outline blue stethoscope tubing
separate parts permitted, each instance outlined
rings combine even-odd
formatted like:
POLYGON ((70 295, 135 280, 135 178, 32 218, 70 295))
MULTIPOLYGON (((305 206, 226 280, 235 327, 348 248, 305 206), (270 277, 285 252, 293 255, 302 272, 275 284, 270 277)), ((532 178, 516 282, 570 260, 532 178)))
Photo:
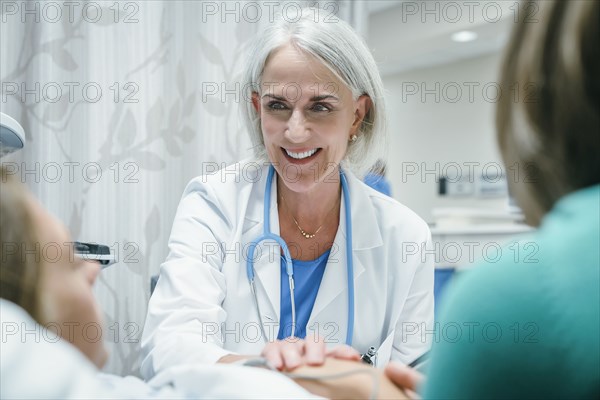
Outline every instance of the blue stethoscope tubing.
MULTIPOLYGON (((272 240, 278 243, 283 250, 290 291, 290 297, 292 312, 292 328, 291 337, 295 336, 296 315, 295 308, 293 269, 292 259, 287 245, 284 240, 280 236, 273 234, 270 230, 270 197, 273 179, 275 172, 273 165, 270 165, 267 178, 264 199, 264 221, 263 234, 250 244, 247 260, 247 274, 256 309, 260 322, 263 337, 267 342, 268 338, 266 334, 258 301, 255 281, 254 260, 254 252, 259 243, 266 240, 272 240)), ((346 344, 351 346, 353 337, 354 319, 354 294, 352 244, 352 233, 351 210, 347 179, 340 167, 340 176, 345 207, 346 239, 347 275, 348 283, 348 321, 346 337, 346 344)))

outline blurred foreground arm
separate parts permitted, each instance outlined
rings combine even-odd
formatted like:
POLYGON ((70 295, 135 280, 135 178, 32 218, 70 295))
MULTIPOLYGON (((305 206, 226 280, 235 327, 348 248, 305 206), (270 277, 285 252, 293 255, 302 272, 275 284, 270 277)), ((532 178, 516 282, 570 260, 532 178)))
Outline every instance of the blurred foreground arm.
POLYGON ((361 362, 327 358, 322 366, 312 366, 304 365, 293 370, 288 376, 301 386, 312 393, 324 397, 334 399, 366 399, 370 398, 383 399, 409 399, 405 392, 393 383, 383 370, 369 366, 361 362))

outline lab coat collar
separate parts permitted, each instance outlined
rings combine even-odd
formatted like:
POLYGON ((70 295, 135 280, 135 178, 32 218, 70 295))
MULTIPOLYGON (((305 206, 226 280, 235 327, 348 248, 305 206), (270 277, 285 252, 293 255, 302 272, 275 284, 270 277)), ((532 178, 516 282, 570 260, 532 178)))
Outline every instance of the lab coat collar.
MULTIPOLYGON (((350 193, 351 215, 353 230, 353 250, 366 250, 381 246, 383 242, 373 204, 369 196, 369 190, 365 183, 361 181, 352 173, 346 169, 343 169, 348 181, 348 188, 350 193)), ((340 210, 340 227, 345 239, 346 232, 345 219, 345 208, 340 210)), ((343 206, 346 202, 342 201, 343 206)))
MULTIPOLYGON (((345 168, 343 170, 347 178, 352 210, 351 215, 353 227, 353 250, 364 250, 381 246, 383 242, 374 208, 369 196, 366 184, 362 182, 350 171, 345 168)), ((262 232, 263 216, 263 204, 264 194, 269 165, 265 165, 262 169, 260 180, 254 184, 246 216, 247 224, 254 230, 259 228, 254 224, 259 224, 261 229, 257 231, 262 232)), ((271 232, 279 235, 279 226, 276 194, 277 190, 277 179, 274 177, 270 199, 271 232)), ((340 227, 343 234, 343 241, 346 237, 345 214, 345 208, 340 208, 340 227)), ((342 207, 345 207, 344 200, 342 196, 342 207)))
MULTIPOLYGON (((307 328, 312 327, 316 321, 321 323, 321 328, 330 323, 337 323, 336 336, 339 335, 340 343, 344 343, 346 337, 347 317, 347 309, 330 312, 325 312, 328 305, 342 294, 348 295, 347 266, 347 228, 345 218, 345 200, 342 192, 342 200, 340 209, 339 226, 321 283, 308 323, 307 328)), ((346 169, 343 170, 347 178, 350 197, 352 232, 353 241, 352 245, 353 269, 353 276, 354 286, 365 270, 360 256, 362 251, 381 246, 383 242, 374 208, 369 196, 367 188, 356 176, 346 169)), ((346 298, 343 303, 348 307, 346 298)))

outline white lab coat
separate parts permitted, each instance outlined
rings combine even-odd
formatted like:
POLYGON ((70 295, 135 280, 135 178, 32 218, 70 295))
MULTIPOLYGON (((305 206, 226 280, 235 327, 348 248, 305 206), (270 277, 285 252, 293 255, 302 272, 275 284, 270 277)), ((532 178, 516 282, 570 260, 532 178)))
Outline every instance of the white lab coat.
POLYGON ((4 299, 0 299, 0 323, 2 330, 0 349, 0 399, 189 399, 198 398, 221 399, 280 399, 284 398, 309 399, 317 398, 284 376, 264 369, 231 365, 201 365, 172 368, 156 376, 149 384, 133 376, 123 377, 100 373, 92 363, 72 345, 64 341, 54 333, 40 326, 20 307, 4 299))
MULTIPOLYGON (((263 233, 263 204, 268 165, 251 160, 246 160, 211 174, 195 178, 186 187, 176 214, 169 242, 169 255, 161 267, 159 280, 150 301, 142 339, 143 360, 140 372, 147 378, 181 364, 213 363, 226 354, 259 354, 265 345, 246 272, 246 256, 249 244, 263 233)), ((413 212, 395 200, 370 188, 346 170, 352 210, 355 302, 355 318, 353 347, 364 353, 371 345, 379 349, 377 359, 379 367, 391 359, 408 363, 429 349, 430 338, 424 330, 431 331, 433 320, 433 260, 414 249, 430 248, 431 235, 427 224, 413 212)), ((345 205, 342 197, 338 229, 307 327, 307 332, 314 332, 325 338, 329 347, 345 343, 348 318, 345 205)), ((280 310, 280 252, 274 241, 264 241, 257 247, 254 266, 256 273, 258 297, 268 340, 276 340, 279 328, 280 310)), ((276 195, 277 179, 274 179, 270 199, 271 232, 279 234, 279 226, 276 195)))

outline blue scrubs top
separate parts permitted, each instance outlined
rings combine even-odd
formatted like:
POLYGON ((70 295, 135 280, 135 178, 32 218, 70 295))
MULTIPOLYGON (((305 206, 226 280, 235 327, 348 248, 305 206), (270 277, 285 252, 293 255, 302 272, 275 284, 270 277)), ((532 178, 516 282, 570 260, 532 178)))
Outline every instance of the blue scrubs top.
MULTIPOLYGON (((292 259, 294 282, 296 313, 296 327, 295 336, 299 338, 306 338, 306 326, 313 308, 327 262, 330 250, 328 250, 315 260, 308 261, 304 261, 292 259)), ((292 328, 292 309, 290 299, 289 281, 285 266, 285 260, 282 256, 281 265, 281 289, 280 326, 277 339, 281 340, 291 336, 292 328)))
POLYGON ((391 187, 389 182, 384 176, 372 173, 368 173, 364 178, 364 181, 367 185, 380 192, 386 195, 391 197, 391 187))

